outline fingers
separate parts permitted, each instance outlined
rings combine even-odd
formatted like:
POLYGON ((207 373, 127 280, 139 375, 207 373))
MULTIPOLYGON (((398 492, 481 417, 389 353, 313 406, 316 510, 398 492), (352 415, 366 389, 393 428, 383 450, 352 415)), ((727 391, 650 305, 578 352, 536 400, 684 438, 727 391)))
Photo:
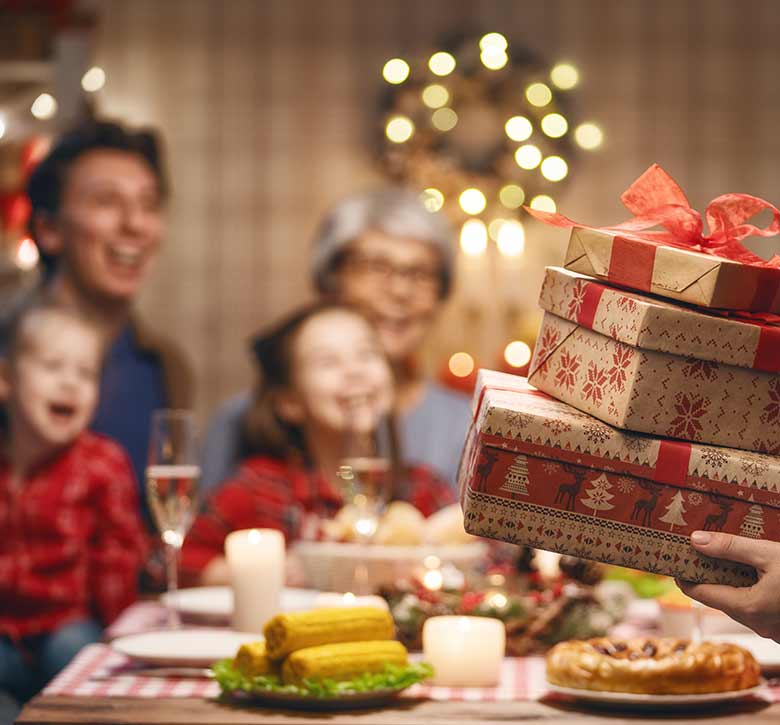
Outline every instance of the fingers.
POLYGON ((724 559, 749 565, 763 571, 775 559, 780 559, 780 543, 763 540, 758 540, 715 532, 696 531, 691 536, 691 543, 695 549, 709 557, 724 559))
POLYGON ((707 606, 724 611, 732 616, 745 610, 750 601, 750 588, 739 588, 722 585, 694 584, 689 582, 677 581, 678 585, 685 594, 707 606))

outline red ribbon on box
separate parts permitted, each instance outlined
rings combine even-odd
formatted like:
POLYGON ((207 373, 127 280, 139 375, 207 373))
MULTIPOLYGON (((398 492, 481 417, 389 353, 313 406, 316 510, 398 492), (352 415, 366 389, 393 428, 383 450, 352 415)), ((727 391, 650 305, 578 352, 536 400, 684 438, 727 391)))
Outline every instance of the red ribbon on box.
MULTIPOLYGON (((724 311, 712 310, 697 310, 698 313, 722 317, 759 327, 759 336, 752 366, 756 370, 773 373, 780 373, 780 315, 775 315, 768 313, 748 313, 740 312, 728 313, 724 311)), ((593 330, 593 324, 601 298, 607 287, 595 281, 588 281, 585 286, 582 302, 577 309, 575 322, 593 330)))
POLYGON ((580 224, 560 214, 546 212, 524 207, 529 214, 545 223, 563 228, 580 227, 596 231, 614 232, 621 236, 616 240, 610 264, 610 278, 617 274, 625 282, 629 279, 635 288, 649 291, 656 246, 670 246, 707 254, 748 265, 772 270, 760 285, 754 303, 757 308, 769 306, 778 289, 777 271, 780 267, 780 255, 766 261, 743 246, 740 241, 749 236, 769 237, 780 233, 780 210, 765 200, 747 194, 731 193, 719 196, 709 203, 704 214, 710 233, 704 236, 702 215, 692 207, 681 188, 668 173, 657 164, 652 164, 621 196, 622 203, 633 215, 632 219, 613 226, 595 227, 580 224), (764 229, 746 222, 765 209, 770 209, 774 218, 764 229), (659 225, 664 230, 650 230, 659 225))

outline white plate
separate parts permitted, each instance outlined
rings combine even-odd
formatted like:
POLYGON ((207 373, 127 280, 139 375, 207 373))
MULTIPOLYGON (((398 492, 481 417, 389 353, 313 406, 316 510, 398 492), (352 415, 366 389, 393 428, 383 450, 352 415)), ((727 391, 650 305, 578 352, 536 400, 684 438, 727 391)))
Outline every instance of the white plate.
POLYGON ((741 690, 715 693, 684 695, 660 695, 598 691, 558 686, 547 682, 549 691, 573 697, 579 700, 607 706, 636 707, 651 709, 676 708, 693 708, 728 701, 740 699, 757 693, 763 689, 765 682, 755 687, 741 690))
MULTIPOLYGON (((192 619, 227 622, 230 618, 233 610, 233 595, 231 587, 219 586, 182 589, 174 594, 163 594, 160 599, 167 607, 171 602, 174 609, 183 616, 192 619)), ((296 611, 309 609, 313 607, 318 591, 305 589, 285 588, 282 592, 280 606, 281 611, 296 611)))
POLYGON ((152 665, 165 666, 177 666, 208 667, 218 660, 234 656, 241 644, 261 640, 261 635, 222 629, 181 629, 153 631, 121 637, 111 641, 111 646, 116 650, 134 660, 152 665))
POLYGON ((755 658, 761 667, 766 670, 770 669, 775 670, 780 669, 780 644, 773 640, 761 637, 753 633, 747 633, 743 634, 706 635, 707 641, 733 643, 748 650, 755 658))

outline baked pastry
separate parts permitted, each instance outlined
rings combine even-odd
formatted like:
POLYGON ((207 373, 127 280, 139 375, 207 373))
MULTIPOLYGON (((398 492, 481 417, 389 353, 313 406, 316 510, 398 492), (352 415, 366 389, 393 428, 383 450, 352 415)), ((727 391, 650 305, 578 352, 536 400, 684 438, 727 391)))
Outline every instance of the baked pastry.
POLYGON ((692 643, 683 639, 646 637, 624 640, 605 637, 586 640, 573 640, 560 643, 551 649, 546 656, 547 678, 551 684, 572 688, 602 691, 661 695, 710 693, 740 690, 752 687, 759 683, 760 669, 752 654, 737 645, 726 643, 692 643))

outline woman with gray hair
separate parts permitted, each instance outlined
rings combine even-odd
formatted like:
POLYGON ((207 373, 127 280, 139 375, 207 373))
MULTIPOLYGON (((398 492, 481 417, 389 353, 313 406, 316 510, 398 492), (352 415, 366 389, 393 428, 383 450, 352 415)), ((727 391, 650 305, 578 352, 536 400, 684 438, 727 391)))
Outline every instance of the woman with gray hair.
MULTIPOLYGON (((441 214, 429 212, 414 192, 396 187, 386 187, 346 197, 326 214, 315 237, 311 257, 311 277, 320 294, 357 306, 373 323, 396 375, 399 431, 404 462, 426 465, 455 486, 457 467, 470 416, 469 398, 422 377, 414 359, 451 289, 454 263, 454 251, 451 230, 441 214)), ((228 477, 243 454, 242 422, 252 396, 247 392, 225 402, 211 420, 204 447, 202 486, 210 489, 228 477)))

